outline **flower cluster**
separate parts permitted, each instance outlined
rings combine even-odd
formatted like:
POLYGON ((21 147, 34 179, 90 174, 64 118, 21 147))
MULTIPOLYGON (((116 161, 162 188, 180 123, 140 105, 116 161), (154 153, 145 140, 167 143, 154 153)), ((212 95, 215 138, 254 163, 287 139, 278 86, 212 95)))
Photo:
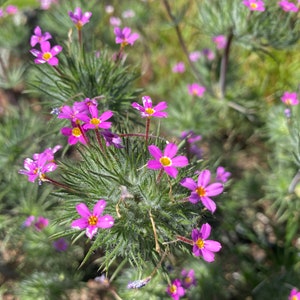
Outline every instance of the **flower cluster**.
POLYGON ((178 299, 177 300, 181 297, 185 295, 186 290, 190 288, 191 286, 196 285, 195 273, 193 269, 192 269, 188 271, 184 269, 183 269, 181 273, 181 278, 177 278, 170 283, 172 284, 168 286, 166 291, 174 300, 178 299))
POLYGON ((45 149, 42 153, 37 153, 33 155, 33 159, 27 158, 24 161, 24 169, 19 170, 19 174, 22 174, 28 176, 28 181, 33 182, 37 179, 39 179, 39 183, 40 185, 42 181, 47 181, 51 180, 44 174, 46 173, 54 171, 57 167, 57 165, 54 161, 54 153, 58 151, 62 146, 58 145, 53 148, 54 149, 49 148, 45 149))
POLYGON ((32 54, 36 57, 34 61, 37 64, 42 64, 47 63, 52 66, 57 66, 59 63, 59 59, 55 56, 58 54, 62 51, 62 46, 58 45, 56 45, 51 48, 50 42, 48 40, 52 38, 51 34, 47 32, 43 34, 40 27, 38 25, 34 30, 34 35, 31 36, 31 40, 30 41, 32 47, 36 46, 38 43, 40 46, 40 50, 34 48, 30 50, 31 54, 32 54))

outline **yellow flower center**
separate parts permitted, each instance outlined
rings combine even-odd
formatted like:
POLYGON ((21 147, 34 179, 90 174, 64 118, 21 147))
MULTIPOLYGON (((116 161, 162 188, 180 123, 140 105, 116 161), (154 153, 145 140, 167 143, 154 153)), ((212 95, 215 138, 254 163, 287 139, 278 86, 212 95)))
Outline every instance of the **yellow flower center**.
POLYGON ((172 294, 176 293, 177 289, 177 286, 175 285, 173 285, 170 287, 170 291, 172 294))
MULTIPOLYGON (((289 97, 288 99, 285 100, 285 102, 287 105, 291 105, 292 101, 289 97)), ((292 300, 293 300, 293 299, 292 298, 292 300)))
POLYGON ((94 126, 98 126, 101 122, 98 118, 92 118, 90 121, 90 123, 94 125, 94 126))
POLYGON ((148 108, 144 110, 146 111, 145 112, 150 115, 151 115, 156 111, 152 108, 148 108))
POLYGON ((192 94, 196 96, 197 94, 198 96, 198 91, 195 87, 192 91, 192 94))
POLYGON ((161 164, 165 167, 167 166, 171 166, 172 162, 170 158, 163 156, 165 157, 161 157, 159 160, 161 164))
POLYGON ((252 2, 251 4, 250 2, 250 6, 252 9, 256 9, 258 7, 257 3, 252 2))
POLYGON ((206 196, 206 191, 204 187, 200 186, 196 188, 196 193, 200 196, 198 197, 202 197, 206 196))
POLYGON ((46 61, 48 61, 51 57, 52 59, 52 54, 49 52, 45 52, 44 54, 43 52, 42 58, 46 61))
POLYGON ((298 300, 298 298, 295 294, 294 296, 292 296, 291 300, 298 300))
POLYGON ((200 238, 198 239, 197 240, 195 243, 199 249, 205 248, 204 247, 204 245, 205 243, 203 239, 200 238))
POLYGON ((190 284, 192 282, 192 278, 191 277, 187 277, 184 279, 185 283, 190 284))
POLYGON ((72 135, 76 137, 77 137, 81 136, 81 132, 79 128, 78 127, 74 127, 72 130, 72 135))
POLYGON ((98 221, 98 217, 92 215, 92 217, 91 215, 88 219, 88 224, 92 226, 96 225, 98 221))
POLYGON ((129 44, 125 38, 121 44, 122 48, 128 45, 129 44))
POLYGON ((75 25, 78 30, 82 30, 80 29, 84 26, 83 25, 82 21, 78 21, 75 25))
POLYGON ((35 168, 33 171, 33 174, 37 174, 39 170, 39 168, 35 168))

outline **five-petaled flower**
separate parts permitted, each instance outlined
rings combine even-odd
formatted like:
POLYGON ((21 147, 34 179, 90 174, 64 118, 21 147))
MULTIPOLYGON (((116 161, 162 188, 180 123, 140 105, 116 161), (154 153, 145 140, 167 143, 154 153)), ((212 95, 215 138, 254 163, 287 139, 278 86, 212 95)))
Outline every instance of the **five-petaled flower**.
MULTIPOLYGON (((28 176, 28 181, 33 182, 38 178, 40 184, 43 180, 44 181, 48 179, 45 179, 45 173, 54 171, 57 167, 57 165, 53 160, 53 155, 50 153, 54 154, 54 151, 59 149, 52 150, 49 148, 43 152, 38 154, 38 153, 34 154, 33 159, 27 158, 24 161, 24 169, 19 170, 19 174, 22 174, 28 176)), ((59 147, 61 146, 57 146, 55 147, 59 147)))
POLYGON ((75 25, 78 30, 82 30, 81 29, 85 24, 89 22, 92 15, 92 13, 91 12, 87 12, 83 13, 82 12, 81 8, 77 7, 76 7, 74 11, 75 12, 69 11, 68 13, 72 21, 75 25))
POLYGON ((58 45, 57 45, 51 48, 50 43, 47 41, 40 43, 41 49, 41 51, 40 51, 36 49, 31 49, 30 52, 36 57, 38 57, 33 61, 37 64, 40 64, 47 63, 52 66, 54 66, 58 65, 59 61, 57 57, 54 57, 62 51, 62 46, 58 45))
POLYGON ((35 227, 37 231, 41 231, 44 228, 48 226, 49 222, 49 220, 48 219, 41 216, 39 216, 37 220, 34 224, 34 228, 35 227))
POLYGON ((293 288, 290 293, 288 300, 300 300, 300 292, 295 288, 293 288))
POLYGON ((193 83, 190 85, 188 85, 188 91, 190 95, 195 96, 202 97, 204 93, 206 90, 206 88, 202 86, 197 83, 193 83))
POLYGON ((193 229, 192 231, 193 247, 193 254, 196 256, 202 256, 205 261, 210 262, 214 261, 214 252, 219 252, 222 247, 220 243, 216 241, 212 240, 208 240, 206 239, 210 236, 211 230, 211 226, 207 223, 206 223, 202 225, 200 230, 198 229, 193 229))
POLYGON ((157 104, 157 105, 153 107, 152 103, 152 99, 148 96, 144 96, 143 98, 142 96, 143 106, 135 102, 132 103, 132 107, 140 111, 143 118, 148 117, 148 118, 152 117, 163 118, 167 117, 167 113, 161 111, 167 108, 167 103, 165 102, 161 102, 157 104))
POLYGON ((107 215, 101 216, 104 210, 106 205, 106 201, 101 199, 95 204, 92 213, 88 208, 85 203, 81 203, 76 205, 76 209, 81 218, 75 220, 71 223, 71 227, 77 229, 86 229, 86 234, 91 240, 97 232, 98 228, 106 229, 111 228, 114 224, 114 219, 111 215, 107 215))
POLYGON ((264 3, 263 1, 259 0, 244 0, 243 3, 246 6, 251 10, 254 11, 263 11, 265 10, 264 3))
POLYGON ((224 183, 228 181, 228 179, 231 175, 231 173, 226 171, 224 167, 220 166, 219 166, 216 171, 216 180, 219 181, 223 182, 224 183))
POLYGON ((281 97, 281 101, 287 105, 292 106, 298 105, 299 103, 299 101, 297 97, 297 93, 295 92, 284 92, 283 96, 281 97))
POLYGON ((178 171, 175 167, 184 167, 188 165, 188 159, 184 156, 179 156, 175 157, 176 154, 178 150, 178 146, 172 143, 168 143, 166 147, 163 154, 162 153, 161 151, 157 146, 153 145, 148 146, 149 153, 156 159, 148 161, 147 167, 150 169, 154 169, 156 170, 160 169, 165 171, 168 175, 174 178, 176 178, 178 171))
POLYGON ((38 25, 34 30, 34 35, 32 35, 30 40, 30 44, 33 48, 36 44, 40 43, 40 44, 52 38, 51 34, 48 32, 46 32, 43 34, 40 27, 38 25))
POLYGON ((192 285, 196 285, 195 273, 196 272, 192 269, 188 271, 184 269, 183 269, 181 273, 182 277, 183 277, 181 281, 182 282, 182 286, 186 289, 190 288, 192 285))
POLYGON ((183 296, 185 295, 185 290, 181 285, 181 283, 179 279, 174 279, 176 280, 172 281, 171 285, 168 286, 166 291, 174 300, 178 300, 183 296))
POLYGON ((81 127, 83 126, 78 125, 74 122, 71 122, 72 126, 73 127, 64 127, 61 129, 61 133, 66 136, 68 136, 68 143, 71 145, 73 145, 79 142, 83 144, 86 144, 87 142, 85 135, 85 130, 81 127))
POLYGON ((298 7, 293 3, 286 0, 283 0, 278 3, 278 4, 284 11, 288 12, 292 11, 290 12, 298 12, 298 7))
POLYGON ((209 184, 210 182, 211 174, 209 170, 205 170, 200 172, 198 178, 197 183, 191 178, 186 178, 181 181, 180 184, 185 187, 192 191, 191 196, 190 194, 189 201, 194 204, 200 201, 207 209, 213 213, 216 209, 216 205, 214 201, 209 196, 215 196, 221 194, 223 191, 223 185, 220 183, 215 183, 209 184))
POLYGON ((115 27, 114 30, 114 34, 116 35, 116 39, 115 40, 116 44, 121 44, 122 47, 124 47, 128 45, 129 44, 132 46, 139 37, 139 34, 137 33, 132 33, 131 35, 131 28, 127 27, 126 27, 122 29, 118 27, 115 27))

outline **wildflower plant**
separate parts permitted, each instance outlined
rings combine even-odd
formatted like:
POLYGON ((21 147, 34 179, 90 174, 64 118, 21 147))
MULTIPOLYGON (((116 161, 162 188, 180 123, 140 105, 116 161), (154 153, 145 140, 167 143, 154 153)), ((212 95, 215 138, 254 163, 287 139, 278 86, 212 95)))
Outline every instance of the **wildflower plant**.
MULTIPOLYGON (((211 227, 205 231, 208 225, 198 233, 193 232, 202 224, 202 216, 209 212, 197 203, 199 199, 213 213, 217 206, 208 196, 218 196, 223 190, 223 186, 220 182, 209 185, 210 174, 208 170, 201 172, 201 164, 196 161, 190 162, 184 153, 184 143, 179 144, 176 140, 170 140, 158 131, 154 134, 150 132, 150 122, 152 118, 165 119, 168 115, 166 111, 168 104, 164 101, 154 105, 150 96, 142 96, 143 106, 138 103, 137 93, 130 85, 135 76, 124 58, 120 59, 126 45, 134 47, 139 35, 131 32, 130 28, 115 28, 116 43, 121 45, 117 57, 105 49, 98 57, 93 50, 89 52, 83 43, 86 23, 93 17, 92 13, 82 13, 81 8, 77 7, 74 13, 69 11, 69 16, 80 34, 76 42, 68 42, 63 46, 49 46, 53 35, 49 33, 43 37, 41 30, 35 30, 32 40, 40 40, 41 50, 30 50, 37 57, 34 61, 36 67, 47 80, 43 81, 36 79, 40 91, 53 98, 54 112, 51 121, 61 125, 60 131, 76 156, 67 157, 54 162, 54 155, 61 147, 48 148, 42 153, 34 155, 33 159, 27 158, 20 173, 27 176, 29 181, 33 182, 37 179, 56 188, 55 196, 61 199, 58 217, 52 222, 64 229, 53 234, 52 238, 59 241, 71 234, 74 244, 87 237, 90 243, 82 262, 82 268, 99 248, 102 254, 98 269, 107 274, 114 272, 114 276, 122 271, 122 266, 137 268, 142 275, 145 269, 145 263, 152 268, 152 272, 128 284, 129 289, 135 289, 151 283, 151 278, 160 270, 168 277, 166 262, 170 255, 177 255, 182 252, 192 253, 189 245, 194 244, 193 252, 197 256, 203 256, 206 261, 211 262, 214 258, 212 252, 218 252, 221 247, 218 242, 207 240, 211 227), (187 199, 189 192, 182 187, 181 180, 186 177, 193 182, 192 175, 200 172, 198 184, 204 187, 193 186, 199 198, 192 206, 187 199), (142 118, 146 118, 146 133, 135 131, 142 118), (181 243, 181 239, 192 231, 198 240, 181 243), (55 57, 59 53, 59 60, 55 57)), ((183 295, 184 288, 173 282, 168 293, 175 299, 183 295)), ((38 227, 41 231, 46 225, 46 220, 40 219, 38 227)), ((59 251, 67 246, 54 244, 59 251)))

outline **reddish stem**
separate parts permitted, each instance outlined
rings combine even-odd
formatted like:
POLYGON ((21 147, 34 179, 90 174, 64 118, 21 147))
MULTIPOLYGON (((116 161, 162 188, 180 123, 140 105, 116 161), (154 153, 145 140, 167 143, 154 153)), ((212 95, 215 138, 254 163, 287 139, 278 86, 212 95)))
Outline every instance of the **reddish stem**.
POLYGON ((194 245, 194 244, 193 240, 191 240, 187 238, 177 235, 175 236, 177 240, 181 241, 187 244, 194 245))
POLYGON ((101 139, 101 136, 98 128, 96 128, 95 131, 97 140, 100 148, 103 153, 105 152, 101 139))
POLYGON ((149 116, 146 120, 146 131, 145 135, 146 145, 147 147, 149 134, 150 123, 150 119, 149 116))

